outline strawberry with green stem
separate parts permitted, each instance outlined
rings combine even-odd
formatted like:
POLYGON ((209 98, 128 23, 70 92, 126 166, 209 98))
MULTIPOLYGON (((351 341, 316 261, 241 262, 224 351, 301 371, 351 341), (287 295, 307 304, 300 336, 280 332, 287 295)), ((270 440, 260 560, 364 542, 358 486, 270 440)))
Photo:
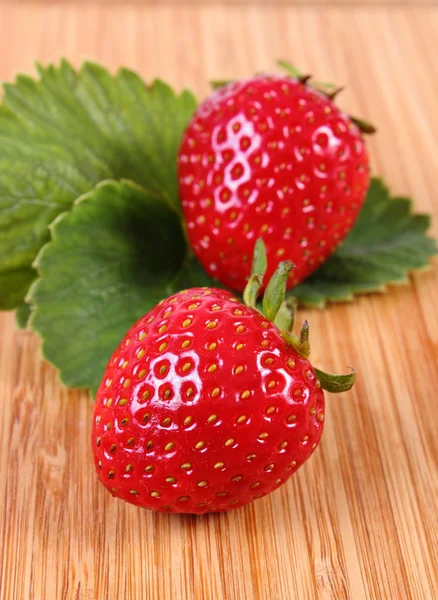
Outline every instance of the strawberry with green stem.
POLYGON ((250 261, 257 238, 262 237, 267 247, 270 277, 279 260, 293 260, 296 266, 288 279, 287 288, 293 287, 306 278, 328 258, 350 231, 363 204, 369 184, 369 162, 362 133, 375 131, 370 124, 341 112, 333 102, 339 90, 327 84, 311 84, 310 77, 301 75, 289 65, 283 62, 291 76, 283 77, 263 75, 247 80, 228 83, 218 89, 199 106, 185 132, 180 149, 178 162, 180 194, 189 240, 195 254, 209 275, 231 289, 243 290, 250 274, 250 261))
POLYGON ((266 265, 266 257, 263 242, 258 242, 253 273, 245 290, 243 305, 228 291, 208 288, 196 288, 180 292, 164 300, 137 322, 129 331, 110 360, 96 398, 93 424, 92 443, 98 477, 113 495, 142 507, 167 512, 201 513, 227 510, 242 506, 277 489, 310 457, 320 441, 324 420, 324 389, 343 392, 353 385, 355 375, 333 376, 314 369, 309 361, 308 324, 304 324, 299 337, 292 335, 293 309, 284 301, 287 279, 292 267, 291 262, 281 262, 267 286, 259 311, 257 301, 266 265))

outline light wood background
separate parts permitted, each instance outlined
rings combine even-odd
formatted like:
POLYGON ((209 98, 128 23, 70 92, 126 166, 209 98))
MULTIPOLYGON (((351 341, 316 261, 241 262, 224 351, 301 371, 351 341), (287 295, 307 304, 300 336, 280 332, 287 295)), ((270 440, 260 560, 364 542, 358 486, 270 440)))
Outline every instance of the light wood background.
MULTIPOLYGON (((96 480, 89 445, 92 407, 85 393, 62 390, 54 370, 40 359, 38 339, 30 332, 17 331, 11 314, 0 317, 0 600, 363 600, 432 600, 438 598, 438 430, 437 392, 438 388, 438 281, 436 260, 431 271, 414 276, 411 286, 392 288, 389 294, 363 297, 351 305, 332 306, 323 312, 307 311, 313 331, 313 360, 327 369, 339 370, 352 363, 358 371, 358 383, 350 395, 328 397, 326 428, 320 450, 281 490, 239 511, 201 518, 152 514, 111 498, 96 480)), ((340 101, 344 107, 377 123, 381 131, 369 143, 375 168, 397 192, 414 196, 417 210, 438 213, 438 106, 438 6, 432 2, 315 2, 233 1, 94 2, 0 1, 0 79, 11 80, 16 72, 33 72, 33 60, 56 61, 64 55, 77 64, 84 58, 97 59, 113 69, 122 64, 138 70, 148 79, 160 75, 178 87, 190 86, 201 96, 207 94, 207 79, 243 76, 272 67, 277 57, 287 58, 321 78, 349 85, 340 101)), ((438 235, 438 217, 433 230, 438 235)))

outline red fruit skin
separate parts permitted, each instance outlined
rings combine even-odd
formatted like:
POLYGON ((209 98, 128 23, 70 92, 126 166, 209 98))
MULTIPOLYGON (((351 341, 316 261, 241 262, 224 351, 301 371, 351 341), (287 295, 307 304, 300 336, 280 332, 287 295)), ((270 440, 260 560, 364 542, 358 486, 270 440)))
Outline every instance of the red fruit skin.
POLYGON ((114 496, 143 507, 164 512, 202 513, 237 508, 271 492, 284 483, 311 455, 319 442, 323 430, 324 395, 310 363, 285 344, 277 328, 256 311, 241 304, 228 292, 216 289, 196 288, 175 295, 163 301, 135 324, 110 359, 95 401, 92 441, 95 464, 99 479, 114 496))
POLYGON ((369 184, 369 165, 365 145, 358 127, 324 95, 291 78, 262 76, 251 80, 233 83, 215 92, 200 105, 184 134, 178 158, 179 188, 189 239, 195 253, 209 275, 226 286, 242 291, 249 276, 255 241, 261 236, 267 248, 268 262, 267 282, 279 260, 292 260, 296 266, 288 282, 288 288, 297 285, 325 261, 350 231, 363 204, 369 184))

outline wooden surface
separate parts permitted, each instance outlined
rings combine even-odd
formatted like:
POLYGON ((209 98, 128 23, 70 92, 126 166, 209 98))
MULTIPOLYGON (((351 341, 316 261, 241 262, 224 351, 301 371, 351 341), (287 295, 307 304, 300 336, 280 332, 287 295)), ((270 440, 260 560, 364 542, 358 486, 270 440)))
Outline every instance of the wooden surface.
MULTIPOLYGON (((351 599, 432 600, 438 598, 438 512, 437 499, 438 281, 436 261, 432 270, 415 276, 411 286, 393 288, 388 295, 363 297, 352 305, 332 306, 323 312, 307 311, 313 330, 313 360, 325 368, 339 370, 352 363, 358 371, 358 383, 350 395, 328 397, 326 427, 321 446, 312 459, 278 492, 243 509, 227 514, 203 517, 157 515, 114 500, 96 480, 89 444, 92 407, 85 393, 62 390, 54 370, 40 359, 38 339, 31 333, 17 331, 11 314, 0 317, 0 600, 306 600, 351 599)), ((16 72, 32 72, 33 60, 54 61, 64 55, 77 64, 84 58, 97 59, 113 69, 122 64, 138 69, 148 79, 158 74, 178 87, 191 86, 201 96, 207 92, 207 79, 244 76, 271 67, 278 56, 288 58, 319 77, 349 85, 341 100, 343 106, 378 123, 381 132, 369 142, 375 170, 385 177, 396 192, 413 195, 418 210, 436 213, 434 233, 438 235, 437 154, 438 7, 431 2, 342 5, 319 1, 311 6, 286 6, 286 2, 114 2, 30 2, 14 0, 0 3, 0 78, 10 80, 16 72)))

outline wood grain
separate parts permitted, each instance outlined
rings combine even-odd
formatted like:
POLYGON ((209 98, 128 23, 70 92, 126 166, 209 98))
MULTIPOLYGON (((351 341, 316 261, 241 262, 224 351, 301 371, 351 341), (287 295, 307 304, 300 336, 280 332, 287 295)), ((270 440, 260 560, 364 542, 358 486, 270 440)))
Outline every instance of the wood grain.
MULTIPOLYGON (((327 424, 321 447, 312 459, 278 492, 239 511, 200 518, 156 515, 113 500, 96 481, 89 448, 91 405, 85 393, 62 390, 54 370, 42 361, 36 336, 15 329, 11 314, 0 318, 0 600, 296 600, 362 599, 431 600, 438 598, 438 422, 436 406, 438 383, 438 281, 436 260, 431 271, 413 276, 411 286, 392 288, 389 294, 363 297, 353 304, 332 306, 323 312, 307 311, 313 330, 314 361, 331 370, 354 364, 359 374, 356 387, 349 396, 328 397, 327 424)), ((438 213, 437 180, 438 9, 421 2, 402 7, 367 4, 360 6, 288 6, 265 2, 127 2, 19 2, 12 0, 0 6, 0 78, 10 80, 16 72, 32 72, 34 60, 55 61, 65 55, 77 64, 84 58, 96 59, 114 69, 122 63, 140 71, 147 79, 159 75, 179 88, 187 84, 201 96, 207 93, 207 80, 241 76, 271 68, 276 57, 288 57, 305 70, 349 86, 342 98, 343 106, 380 124, 380 133, 369 142, 375 170, 384 176, 396 192, 414 196, 417 210, 438 213)))

